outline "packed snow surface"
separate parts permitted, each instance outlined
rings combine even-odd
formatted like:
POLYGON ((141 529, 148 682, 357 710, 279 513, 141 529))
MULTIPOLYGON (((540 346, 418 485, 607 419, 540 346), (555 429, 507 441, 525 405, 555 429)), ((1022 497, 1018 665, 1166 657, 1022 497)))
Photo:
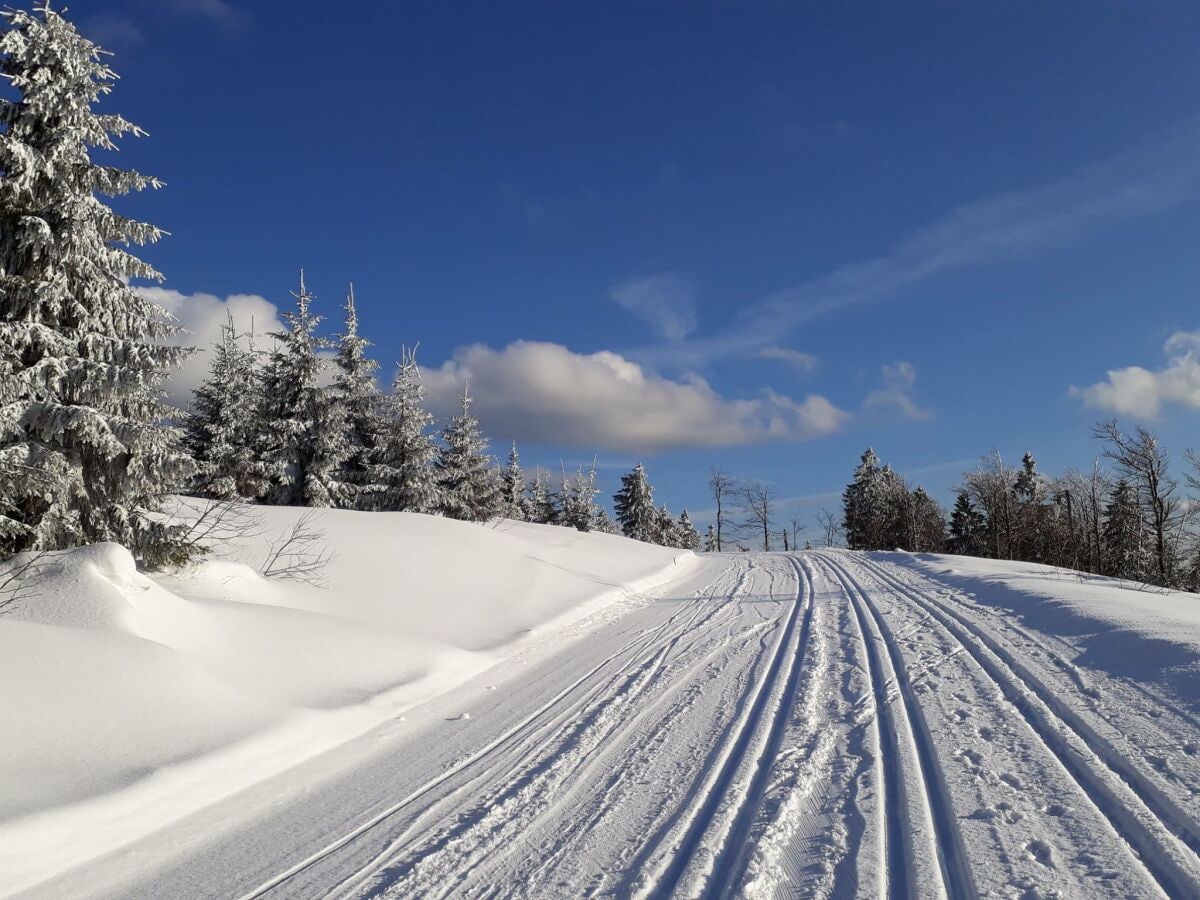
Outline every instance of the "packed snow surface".
POLYGON ((216 562, 174 579, 139 575, 118 548, 98 547, 63 558, 38 608, 0 620, 5 698, 4 801, 0 868, 10 892, 32 897, 278 897, 639 896, 1187 897, 1200 895, 1200 598, 1020 563, 838 551, 690 556, 611 538, 522 525, 488 529, 420 518, 329 514, 340 557, 328 591, 301 591, 264 582, 235 564, 216 562), (94 832, 122 834, 105 847, 94 832))

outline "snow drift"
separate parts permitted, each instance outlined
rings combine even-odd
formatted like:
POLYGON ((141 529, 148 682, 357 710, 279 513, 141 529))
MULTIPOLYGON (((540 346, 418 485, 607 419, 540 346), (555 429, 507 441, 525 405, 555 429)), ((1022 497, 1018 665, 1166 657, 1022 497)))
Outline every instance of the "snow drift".
POLYGON ((544 634, 679 573, 694 555, 610 536, 505 521, 488 527, 417 514, 323 511, 318 520, 335 554, 324 588, 264 579, 253 568, 267 553, 268 543, 294 525, 300 510, 262 507, 263 530, 180 574, 151 576, 138 571, 127 549, 111 543, 48 556, 32 593, 0 618, 0 867, 0 892, 21 890, 335 746, 464 681, 511 654, 536 630, 544 634))

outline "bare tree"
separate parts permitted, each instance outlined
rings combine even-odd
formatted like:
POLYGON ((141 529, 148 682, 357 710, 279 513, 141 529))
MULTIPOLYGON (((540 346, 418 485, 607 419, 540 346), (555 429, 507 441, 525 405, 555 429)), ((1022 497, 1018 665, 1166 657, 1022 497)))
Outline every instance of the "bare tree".
POLYGON ((325 572, 336 556, 329 548, 324 531, 316 526, 320 513, 315 509, 308 509, 298 518, 291 529, 270 545, 266 558, 258 570, 263 577, 294 581, 318 587, 326 586, 325 572))
POLYGON ((197 554, 211 552, 217 545, 236 546, 248 539, 262 536, 266 530, 260 508, 239 498, 218 500, 200 499, 180 496, 176 498, 173 519, 182 523, 187 529, 182 532, 181 543, 197 554))
POLYGON ((799 515, 794 513, 790 516, 789 523, 791 534, 791 546, 793 550, 799 549, 799 534, 806 529, 806 524, 799 515))
POLYGON ((723 548, 723 543, 725 519, 725 503, 737 490, 737 480, 730 474, 714 466, 710 471, 709 485, 716 507, 715 526, 716 548, 719 553, 723 548))
POLYGON ((10 611, 18 603, 34 595, 37 576, 43 571, 47 550, 27 552, 22 559, 8 560, 12 565, 0 575, 0 615, 10 611))
POLYGON ((764 551, 771 550, 771 517, 774 503, 777 498, 777 489, 772 485, 764 482, 750 481, 742 484, 742 500, 749 517, 746 527, 761 531, 764 551))
POLYGON ((1120 473, 1137 486, 1152 541, 1156 577, 1162 587, 1173 587, 1176 545, 1174 535, 1183 525, 1184 510, 1177 492, 1177 484, 1170 474, 1168 456, 1154 434, 1140 426, 1130 435, 1119 430, 1115 419, 1097 424, 1093 436, 1106 442, 1103 456, 1112 461, 1120 473))
POLYGON ((1012 558, 1013 544, 1013 499, 1012 492, 1017 476, 1016 470, 1006 465, 998 450, 992 449, 982 460, 976 470, 965 474, 963 487, 982 510, 986 518, 989 535, 993 544, 993 556, 997 559, 1012 558))
POLYGON ((838 545, 838 537, 842 531, 842 522, 841 517, 838 513, 822 508, 817 515, 817 522, 822 534, 823 546, 830 548, 838 545))

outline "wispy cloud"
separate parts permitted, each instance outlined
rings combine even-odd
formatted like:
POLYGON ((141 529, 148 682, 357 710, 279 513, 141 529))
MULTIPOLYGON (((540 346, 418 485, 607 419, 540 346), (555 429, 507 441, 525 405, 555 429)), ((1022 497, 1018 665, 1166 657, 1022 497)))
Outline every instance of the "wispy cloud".
POLYGON ((878 257, 847 265, 807 282, 773 293, 749 305, 723 336, 640 351, 636 358, 655 363, 694 366, 721 357, 755 354, 759 348, 776 342, 780 335, 814 318, 845 308, 894 296, 938 275, 957 270, 1018 259, 1074 242, 1114 223, 1167 210, 1194 197, 1200 189, 1200 119, 1192 119, 1112 157, 1088 165, 1057 181, 960 206, 902 241, 878 257))
POLYGON ((1086 406, 1146 420, 1158 419, 1165 405, 1177 405, 1200 410, 1200 332, 1181 332, 1169 336, 1163 347, 1168 360, 1163 368, 1155 370, 1134 366, 1108 371, 1104 380, 1083 388, 1070 387, 1070 395, 1082 400, 1086 406))
POLYGON ((145 43, 145 35, 136 23, 128 17, 115 13, 101 13, 85 18, 81 24, 81 30, 88 38, 107 50, 125 51, 145 43))
POLYGON ((775 345, 769 345, 759 350, 756 354, 758 358, 781 361, 786 363, 801 372, 809 372, 816 368, 819 363, 818 358, 813 354, 775 345))
POLYGON ((908 361, 900 361, 891 365, 883 365, 882 370, 883 387, 869 392, 864 402, 864 409, 879 412, 897 414, 907 421, 922 421, 933 417, 931 412, 917 405, 912 395, 915 387, 917 377, 915 367, 908 361))
POLYGON ((613 286, 610 290, 610 297, 622 308, 644 320, 665 339, 672 342, 680 341, 694 330, 697 324, 694 286, 690 277, 677 273, 665 273, 649 277, 632 279, 613 286))

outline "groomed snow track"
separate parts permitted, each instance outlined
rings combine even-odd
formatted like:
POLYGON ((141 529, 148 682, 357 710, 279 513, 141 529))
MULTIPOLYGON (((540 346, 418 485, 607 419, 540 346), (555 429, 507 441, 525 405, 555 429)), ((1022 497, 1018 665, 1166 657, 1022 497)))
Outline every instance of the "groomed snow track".
POLYGON ((975 602, 969 594, 879 555, 816 550, 804 553, 715 555, 650 601, 633 605, 556 653, 515 663, 505 680, 458 693, 378 736, 382 748, 246 824, 200 840, 201 825, 179 833, 196 846, 185 858, 131 878, 64 877, 39 896, 307 898, 312 897, 948 897, 1200 897, 1200 778, 1186 753, 1173 769, 1154 768, 1129 750, 1099 696, 1140 698, 1120 707, 1133 733, 1169 744, 1190 727, 1187 715, 1140 684, 1122 684, 1077 669, 1055 639, 975 602))

